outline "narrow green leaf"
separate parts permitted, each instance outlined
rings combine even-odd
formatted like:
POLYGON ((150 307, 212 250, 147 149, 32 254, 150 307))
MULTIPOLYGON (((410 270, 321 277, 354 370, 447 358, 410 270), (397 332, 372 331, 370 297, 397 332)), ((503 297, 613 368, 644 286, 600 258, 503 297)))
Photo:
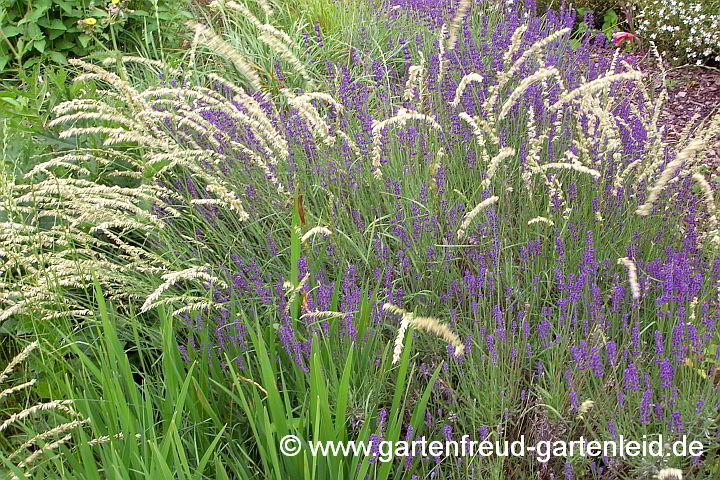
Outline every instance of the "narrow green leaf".
POLYGON ((353 362, 353 356, 355 348, 354 343, 350 349, 347 357, 342 378, 338 386, 335 421, 335 440, 342 441, 346 439, 345 425, 347 420, 346 413, 348 401, 350 377, 351 377, 353 362))

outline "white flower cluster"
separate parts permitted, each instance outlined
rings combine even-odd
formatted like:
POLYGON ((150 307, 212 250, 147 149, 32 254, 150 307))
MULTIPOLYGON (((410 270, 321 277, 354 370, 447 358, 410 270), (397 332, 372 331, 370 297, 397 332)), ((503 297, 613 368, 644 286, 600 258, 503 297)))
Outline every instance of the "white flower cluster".
POLYGON ((637 33, 640 37, 655 42, 660 48, 665 58, 671 51, 672 62, 687 61, 700 66, 704 60, 713 59, 720 62, 720 16, 717 1, 709 0, 701 0, 697 2, 678 0, 641 0, 638 5, 639 12, 637 18, 637 33))

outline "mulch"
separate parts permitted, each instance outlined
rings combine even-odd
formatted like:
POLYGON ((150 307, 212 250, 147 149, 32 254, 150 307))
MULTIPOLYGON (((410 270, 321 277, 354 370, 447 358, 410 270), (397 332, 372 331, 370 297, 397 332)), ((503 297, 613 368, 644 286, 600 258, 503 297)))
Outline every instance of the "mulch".
MULTIPOLYGON (((720 69, 712 67, 689 66, 672 67, 664 61, 665 75, 668 97, 661 107, 658 123, 660 127, 665 126, 665 139, 672 147, 679 139, 693 116, 698 115, 695 125, 700 121, 708 121, 712 115, 720 111, 720 69)), ((646 74, 646 83, 658 96, 662 86, 662 71, 655 56, 649 53, 629 54, 633 61, 634 66, 646 74)), ((720 135, 716 135, 709 146, 705 162, 713 174, 720 175, 720 135)), ((612 58, 614 50, 604 49, 594 51, 593 55, 601 55, 612 58)))

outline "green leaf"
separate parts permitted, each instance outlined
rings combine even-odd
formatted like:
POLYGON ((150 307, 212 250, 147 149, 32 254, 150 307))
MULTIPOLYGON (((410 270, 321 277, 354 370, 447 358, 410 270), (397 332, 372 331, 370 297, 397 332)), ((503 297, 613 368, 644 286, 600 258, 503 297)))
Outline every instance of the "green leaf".
POLYGON ((33 47, 40 53, 44 53, 46 42, 46 40, 42 39, 44 40, 38 40, 33 43, 33 47))
POLYGON ((47 9, 46 7, 44 8, 41 7, 34 10, 22 20, 17 24, 20 25, 26 23, 36 24, 40 18, 44 15, 47 9))
POLYGON ((212 443, 208 448, 199 463, 196 470, 195 478, 199 480, 208 462, 218 443, 222 438, 222 436, 228 424, 225 424, 220 431, 212 443))
POLYGON ((82 34, 78 36, 78 41, 83 48, 87 48, 88 45, 91 39, 90 35, 82 34))
POLYGON ((15 26, 12 25, 2 26, 2 30, 4 34, 7 38, 10 38, 22 33, 22 30, 15 26))
POLYGON ((3 71, 5 67, 9 62, 10 60, 10 56, 5 54, 0 54, 0 71, 3 71))
POLYGON ((59 37, 60 37, 66 34, 66 32, 61 30, 48 30, 47 33, 48 40, 52 41, 59 37))
POLYGON ((614 10, 610 9, 605 13, 604 18, 604 22, 603 29, 610 27, 617 24, 617 21, 618 17, 614 10))
POLYGON ((67 28, 65 24, 64 24, 62 20, 56 18, 49 21, 47 28, 57 30, 67 30, 67 28))
POLYGON ((73 12, 73 8, 72 3, 64 0, 54 0, 55 4, 57 4, 66 14, 70 14, 73 12))
POLYGON ((30 23, 26 28, 26 37, 34 39, 40 39, 44 37, 44 35, 42 31, 36 23, 30 23))
POLYGON ((353 353, 355 350, 354 344, 349 350, 342 378, 338 386, 335 421, 335 435, 337 440, 344 440, 344 436, 346 419, 346 412, 348 401, 349 385, 353 362, 353 353))
POLYGON ((75 44, 66 38, 64 38, 54 43, 55 49, 56 50, 69 50, 75 47, 75 44))
POLYGON ((27 69, 37 64, 41 61, 41 57, 38 56, 30 58, 27 62, 23 63, 23 68, 27 69))

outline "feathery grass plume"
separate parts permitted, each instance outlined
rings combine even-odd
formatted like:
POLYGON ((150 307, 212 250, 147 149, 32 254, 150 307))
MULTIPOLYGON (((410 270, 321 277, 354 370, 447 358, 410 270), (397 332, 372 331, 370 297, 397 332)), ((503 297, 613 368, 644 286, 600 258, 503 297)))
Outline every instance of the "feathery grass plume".
POLYGON ((203 280, 211 284, 218 285, 223 288, 227 288, 225 282, 205 272, 211 268, 208 266, 195 266, 179 271, 166 274, 161 277, 164 281, 152 294, 147 297, 141 309, 141 314, 154 307, 162 294, 164 292, 177 283, 181 281, 199 280, 203 280))
POLYGON ((14 369, 18 364, 22 363, 39 344, 36 340, 26 346, 23 350, 12 359, 5 368, 0 375, 0 384, 5 381, 7 377, 14 369))
POLYGON ((267 32, 264 32, 259 35, 258 39, 265 43, 276 53, 297 71, 307 83, 311 83, 312 81, 304 65, 297 57, 288 46, 279 40, 278 37, 267 32))
MULTIPOLYGON (((523 52, 507 71, 500 74, 503 79, 503 81, 499 89, 501 89, 508 80, 514 76, 516 72, 528 58, 538 53, 543 48, 567 34, 571 31, 571 27, 566 27, 551 34, 543 39, 537 41, 523 52)), ((507 57, 507 60, 511 59, 517 48, 514 50, 510 50, 506 53, 507 57)), ((542 66, 542 60, 538 59, 542 66)), ((524 33, 524 29, 521 33, 524 33)))
POLYGON ((594 169, 586 167, 578 163, 551 162, 551 163, 542 164, 539 168, 540 171, 545 171, 551 169, 567 169, 590 175, 595 178, 599 178, 601 176, 600 172, 594 169))
POLYGON ((503 61, 503 68, 507 69, 509 60, 511 59, 514 54, 520 47, 522 41, 522 37, 529 25, 526 24, 522 24, 517 26, 515 30, 511 36, 510 43, 510 48, 506 50, 502 57, 503 61))
POLYGON ((420 64, 410 66, 408 79, 406 83, 403 98, 408 101, 412 101, 414 96, 414 92, 417 87, 419 96, 419 101, 422 102, 424 95, 424 88, 425 84, 424 80, 425 68, 425 58, 422 52, 419 50, 420 64))
POLYGON ((555 226, 554 222, 550 219, 549 219, 545 217, 539 216, 533 218, 528 221, 527 225, 532 225, 538 223, 542 223, 546 224, 550 226, 555 226))
POLYGON ((392 364, 394 365, 398 363, 401 357, 403 351, 404 345, 404 341, 409 322, 411 315, 403 315, 396 337, 394 346, 392 364))
POLYGON ((485 79, 479 74, 475 73, 471 73, 464 76, 463 77, 457 87, 454 99, 450 104, 453 108, 458 106, 460 102, 462 96, 468 84, 472 82, 481 82, 485 79))
POLYGON ((718 236, 718 225, 716 213, 716 208, 712 190, 704 175, 697 173, 693 173, 692 178, 700 187, 703 193, 704 202, 708 211, 709 216, 709 229, 707 235, 711 238, 714 243, 718 244, 720 241, 720 236, 718 236))
POLYGON ((693 297, 693 298, 690 303, 689 308, 690 315, 689 316, 690 323, 694 324, 695 323, 696 315, 696 309, 698 301, 698 297, 693 297))
MULTIPOLYGON (((237 108, 225 98, 214 91, 196 86, 189 91, 182 91, 183 95, 193 96, 208 106, 194 109, 197 113, 212 112, 219 110, 237 121, 250 127, 253 134, 262 145, 262 149, 269 157, 269 162, 274 165, 278 163, 273 152, 277 153, 282 159, 287 159, 289 155, 288 143, 273 125, 272 121, 263 110, 258 101, 249 95, 241 88, 214 74, 209 74, 208 78, 228 89, 235 95, 233 101, 239 103, 247 110, 247 114, 237 108)), ((157 97, 158 90, 153 89, 148 92, 149 95, 157 97)), ((178 102, 171 101, 172 108, 182 108, 178 102)), ((178 92, 168 89, 167 93, 174 94, 178 92)), ((240 144, 232 143, 234 147, 241 148, 240 144)))
POLYGON ((188 21, 187 25, 204 38, 207 46, 217 53, 233 62, 239 72, 243 74, 249 82, 252 87, 257 90, 261 90, 261 82, 252 65, 230 45, 206 26, 194 21, 188 21))
POLYGON ((312 228, 305 233, 301 238, 301 243, 305 243, 310 239, 319 234, 327 236, 332 233, 330 229, 321 226, 317 226, 312 228))
POLYGON ((440 84, 444 78, 444 74, 448 61, 445 57, 445 37, 447 33, 447 26, 444 22, 440 30, 439 51, 439 62, 437 78, 437 83, 440 84))
MULTIPOLYGON (((121 440, 125 438, 123 431, 119 433, 111 436, 103 436, 90 440, 85 444, 92 447, 101 444, 107 443, 113 440, 121 440)), ((139 440, 139 439, 143 438, 141 434, 135 434, 135 439, 139 440)))
POLYGON ((41 403, 34 405, 8 417, 0 426, 0 432, 4 431, 10 426, 18 422, 39 412, 54 410, 66 413, 74 418, 81 416, 70 407, 74 403, 70 400, 54 400, 49 402, 41 403))
POLYGON ((290 89, 284 88, 280 90, 286 97, 289 104, 293 107, 305 118, 312 128, 313 134, 318 136, 326 145, 331 146, 335 143, 335 139, 330 134, 330 128, 326 122, 321 117, 316 108, 312 105, 311 101, 315 98, 321 98, 327 100, 328 97, 332 99, 331 104, 336 106, 337 103, 331 96, 324 94, 307 95, 307 94, 296 96, 290 89))
POLYGON ((313 100, 321 100, 327 103, 337 109, 339 113, 343 113, 344 109, 343 105, 332 97, 331 95, 323 92, 308 92, 296 97, 294 97, 300 101, 309 102, 313 100))
POLYGON ((465 215, 462 223, 460 227, 457 232, 457 236, 459 240, 462 240, 465 236, 466 231, 475 216, 483 210, 489 206, 493 204, 499 200, 499 196, 492 196, 480 203, 472 210, 465 215))
POLYGON ((189 48, 190 53, 187 67, 186 72, 184 76, 184 81, 189 82, 190 78, 195 71, 196 61, 196 56, 197 48, 203 33, 197 30, 193 33, 193 39, 189 48))
MULTIPOLYGON (((186 313, 192 311, 207 311, 211 309, 216 307, 220 310, 224 311, 226 310, 221 308, 216 304, 211 302, 203 301, 199 301, 197 302, 191 303, 175 310, 171 313, 171 317, 175 317, 180 316, 186 313)), ((189 297, 180 297, 176 299, 181 301, 185 300, 186 301, 189 297)), ((154 306, 160 306, 157 302, 154 306)))
POLYGON ((523 169, 522 177, 525 188, 528 194, 532 194, 532 177, 539 167, 540 160, 540 155, 543 145, 543 139, 537 135, 537 131, 535 123, 535 107, 530 107, 528 114, 528 128, 529 148, 527 155, 527 162, 523 169))
POLYGON ((474 135, 479 136, 482 132, 475 118, 466 112, 461 112, 457 115, 462 119, 472 128, 474 135))
POLYGON ((693 140, 676 155, 675 159, 668 164, 657 181, 650 190, 650 194, 643 205, 638 208, 635 213, 642 216, 646 216, 650 214, 653 205, 669 181, 677 172, 684 163, 694 155, 703 149, 706 144, 704 138, 700 137, 693 140))
POLYGON ((481 184, 483 188, 488 188, 498 168, 502 161, 511 156, 515 155, 515 150, 510 147, 503 147, 498 153, 491 161, 488 167, 487 178, 483 180, 481 184))
POLYGON ((377 137, 380 131, 386 127, 397 124, 404 125, 411 120, 420 120, 426 122, 435 129, 441 132, 443 131, 442 127, 437 122, 433 116, 427 115, 413 111, 409 111, 401 107, 396 115, 382 121, 373 121, 372 129, 373 137, 377 137))
POLYGON ((68 63, 81 69, 89 73, 83 73, 77 76, 73 81, 77 83, 83 82, 87 80, 98 80, 110 84, 117 90, 123 93, 123 100, 127 101, 129 106, 142 109, 142 105, 136 101, 136 91, 128 82, 117 75, 110 72, 100 67, 78 59, 69 59, 68 63))
POLYGON ((402 355, 403 348, 405 347, 405 334, 410 324, 410 318, 412 318, 412 314, 407 312, 402 313, 387 307, 395 307, 387 302, 383 307, 385 311, 402 315, 398 329, 398 333, 395 337, 395 348, 393 348, 393 359, 392 364, 394 365, 399 362, 402 355))
POLYGON ((674 468, 666 468, 659 471, 656 476, 656 480, 683 480, 683 475, 681 470, 674 468))
POLYGON ((361 155, 361 152, 354 141, 343 131, 338 129, 333 133, 339 137, 345 142, 346 142, 351 151, 357 155, 361 155))
POLYGON ((412 315, 412 313, 405 310, 393 304, 386 302, 383 306, 384 311, 398 315, 412 315))
POLYGON ((618 259, 617 263, 623 265, 627 268, 628 272, 628 278, 633 298, 637 300, 640 298, 640 288, 637 279, 637 272, 635 262, 630 259, 626 257, 623 257, 618 259))
POLYGON ((465 112, 460 112, 458 116, 467 122, 473 130, 473 134, 476 138, 478 147, 480 151, 480 157, 483 164, 489 165, 490 160, 487 148, 485 148, 486 142, 485 136, 487 135, 492 143, 499 146, 500 142, 487 120, 484 119, 477 116, 471 116, 465 112))
POLYGON ((712 190, 704 175, 697 173, 692 174, 692 178, 699 186, 701 188, 706 206, 710 215, 714 217, 716 212, 714 199, 712 190))
POLYGON ((32 386, 36 383, 36 379, 29 380, 30 381, 10 387, 4 390, 0 391, 0 400, 13 394, 17 392, 28 388, 32 386))
MULTIPOLYGON (((182 71, 168 66, 161 61, 144 57, 128 55, 123 55, 120 59, 121 62, 125 64, 132 63, 140 64, 146 67, 152 67, 163 71, 167 70, 170 75, 180 76, 184 73, 182 71)), ((107 67, 112 65, 117 62, 117 57, 109 57, 102 60, 102 64, 107 67)))
POLYGON ((42 433, 36 435, 24 443, 6 458, 11 460, 21 454, 23 450, 35 444, 39 441, 43 441, 69 431, 73 429, 90 423, 90 419, 82 419, 78 420, 74 420, 60 425, 42 433))
POLYGON ((267 0, 257 0, 257 2, 265 13, 266 17, 268 17, 272 16, 273 12, 273 10, 267 0))
POLYGON ((374 174, 375 178, 382 178, 382 172, 380 171, 381 143, 382 138, 381 136, 382 130, 388 127, 396 125, 403 125, 412 120, 417 120, 424 121, 433 128, 441 132, 443 131, 442 127, 438 123, 433 116, 423 114, 415 111, 411 111, 401 108, 396 115, 382 121, 373 121, 371 133, 372 132, 373 139, 372 164, 374 170, 374 174))
MULTIPOLYGON (((652 175, 652 173, 649 169, 653 170, 659 166, 662 162, 662 152, 666 145, 663 140, 665 127, 659 128, 658 125, 659 116, 662 109, 663 102, 668 99, 668 94, 666 78, 666 73, 662 59, 653 41, 650 41, 650 51, 655 57, 661 73, 660 83, 662 88, 656 102, 652 101, 644 82, 637 82, 637 86, 643 96, 644 102, 644 107, 646 112, 653 112, 652 115, 644 114, 640 113, 634 103, 630 104, 631 109, 638 121, 642 123, 643 127, 647 133, 648 145, 646 149, 648 153, 645 157, 648 166, 643 173, 638 179, 635 185, 639 184, 645 176, 652 175)), ((692 120, 686 124, 686 128, 690 127, 694 124, 697 117, 694 116, 692 120)), ((678 144, 684 144, 687 137, 681 134, 678 144)), ((629 71, 632 67, 623 62, 623 63, 629 71)))
POLYGON ((383 306, 383 310, 387 312, 402 316, 401 322, 394 343, 393 358, 392 363, 393 365, 399 362, 404 346, 404 341, 409 322, 413 314, 397 306, 390 303, 385 303, 383 306))
POLYGON ((532 84, 539 81, 545 80, 551 77, 559 77, 559 71, 553 67, 548 68, 544 68, 527 77, 514 89, 509 97, 505 102, 502 107, 499 115, 496 121, 501 121, 507 114, 515 103, 532 84))
MULTIPOLYGON (((527 49, 523 53, 511 66, 509 70, 498 72, 498 83, 489 88, 489 94, 483 105, 483 109, 488 112, 490 120, 494 122, 494 110, 500 93, 510 79, 514 77, 515 73, 530 56, 535 55, 543 48, 554 41, 563 36, 571 30, 569 28, 565 28, 554 33, 543 39, 537 41, 527 49)), ((514 40, 515 44, 511 39, 511 44, 510 48, 503 57, 505 66, 507 66, 507 62, 519 47, 520 36, 525 32, 524 25, 517 28, 513 35, 518 35, 514 40)), ((545 67, 544 63, 540 58, 536 58, 539 64, 541 69, 545 67)), ((558 81, 562 86, 562 79, 557 76, 558 81)), ((543 78, 542 81, 546 82, 547 78, 543 78)), ((547 96, 545 96, 545 102, 547 102, 547 96)))
POLYGON ((311 274, 307 273, 305 275, 296 286, 289 282, 284 282, 284 286, 288 291, 285 293, 289 294, 289 297, 285 307, 285 312, 289 311, 290 307, 294 302, 301 291, 302 291, 309 280, 311 274))
POLYGON ((454 347, 456 356, 460 356, 464 354, 464 345, 458 336, 451 331, 447 326, 436 319, 431 317, 419 317, 397 306, 390 303, 383 304, 383 310, 387 312, 403 316, 396 337, 392 364, 396 364, 400 359, 404 345, 404 340, 407 328, 411 326, 433 334, 438 337, 443 339, 454 347))
POLYGON ((548 113, 552 113, 556 111, 566 104, 571 102, 577 98, 603 89, 609 86, 612 82, 622 80, 629 80, 634 81, 641 80, 643 76, 642 72, 636 71, 631 71, 622 73, 605 76, 585 83, 573 90, 566 93, 558 99, 559 100, 550 106, 548 113))
POLYGON ((67 442, 72 438, 72 434, 68 434, 63 437, 35 451, 18 464, 18 468, 25 468, 30 465, 41 456, 46 453, 56 449, 61 445, 67 442))
POLYGON ((343 318, 346 314, 345 312, 331 311, 312 311, 301 315, 301 319, 309 318, 310 319, 318 319, 339 318, 343 318))
POLYGON ((240 221, 245 221, 249 219, 249 215, 245 211, 241 203, 234 194, 229 191, 226 187, 220 184, 209 184, 206 188, 208 192, 213 193, 221 200, 232 210, 236 212, 240 221))
POLYGON ((583 401, 582 404, 581 404, 578 409, 577 419, 581 419, 585 417, 583 416, 588 413, 594 406, 595 402, 589 399, 583 401))
POLYGON ((449 36, 447 48, 447 51, 452 51, 455 47, 457 41, 457 37, 458 31, 466 13, 472 2, 471 0, 461 0, 456 9, 455 15, 451 23, 449 31, 449 36))
POLYGON ((629 164, 623 169, 618 169, 613 185, 613 196, 616 196, 619 189, 622 187, 627 176, 634 168, 643 163, 643 159, 639 159, 634 161, 629 164))
POLYGON ((225 6, 242 14, 242 17, 249 21, 251 23, 258 29, 263 23, 244 5, 231 0, 226 2, 217 0, 213 0, 208 6, 213 9, 217 9, 225 6))
POLYGON ((276 38, 280 42, 285 45, 285 47, 292 50, 293 47, 297 47, 297 43, 285 32, 276 28, 272 25, 268 23, 264 23, 258 27, 262 32, 266 34, 276 38))
MULTIPOLYGON (((0 211, 9 221, 0 223, 0 248, 4 255, 4 261, 0 266, 0 275, 13 281, 0 287, 0 322, 23 313, 51 320, 60 316, 73 316, 86 310, 82 297, 64 295, 68 288, 86 289, 93 280, 93 273, 109 296, 124 295, 138 283, 138 273, 165 273, 167 262, 161 256, 128 240, 128 233, 138 233, 148 239, 158 238, 166 223, 147 210, 147 203, 160 203, 158 197, 175 198, 163 188, 146 184, 135 188, 104 185, 80 178, 57 178, 49 172, 44 180, 33 179, 40 172, 34 171, 20 184, 8 183, 3 193, 6 201, 0 211), (51 220, 50 227, 38 228, 47 219, 51 220)), ((93 150, 85 149, 76 154, 61 154, 68 161, 80 161, 93 150)), ((102 155, 97 155, 97 165, 112 172, 115 167, 102 155)), ((126 155, 120 154, 116 160, 124 159, 126 155)))
MULTIPOLYGON (((81 428, 89 424, 90 420, 85 418, 72 408, 73 402, 69 400, 53 400, 48 402, 35 404, 5 418, 0 424, 0 433, 13 426, 20 427, 27 432, 32 432, 32 436, 14 449, 6 458, 28 478, 32 477, 34 465, 38 459, 57 449, 61 445, 70 441, 72 437, 70 431, 81 428), (22 421, 42 413, 48 416, 41 422, 35 421, 32 427, 26 428, 22 421), (52 426, 50 412, 62 413, 71 419, 61 420, 59 424, 52 426), (48 425, 46 430, 38 432, 38 425, 48 425)), ((39 342, 35 341, 25 347, 22 352, 15 356, 0 374, 0 388, 17 365, 26 360, 33 350, 37 348, 39 342)), ((7 388, 0 393, 0 400, 35 384, 36 378, 24 383, 7 388)), ((19 478, 13 474, 9 474, 8 478, 19 478)))
POLYGON ((464 345, 460 339, 447 325, 432 317, 420 317, 412 315, 409 320, 409 325, 415 328, 431 333, 440 338, 444 339, 446 342, 454 347, 454 354, 461 357, 464 353, 464 345))
MULTIPOLYGON (((565 198, 565 196, 562 190, 562 186, 557 176, 553 176, 549 181, 547 175, 542 175, 546 182, 546 186, 548 186, 549 199, 558 198, 560 206, 563 210, 562 216, 566 220, 568 219, 572 209, 568 207, 565 198)), ((551 211, 551 206, 552 202, 548 202, 547 211, 549 215, 551 211)))

